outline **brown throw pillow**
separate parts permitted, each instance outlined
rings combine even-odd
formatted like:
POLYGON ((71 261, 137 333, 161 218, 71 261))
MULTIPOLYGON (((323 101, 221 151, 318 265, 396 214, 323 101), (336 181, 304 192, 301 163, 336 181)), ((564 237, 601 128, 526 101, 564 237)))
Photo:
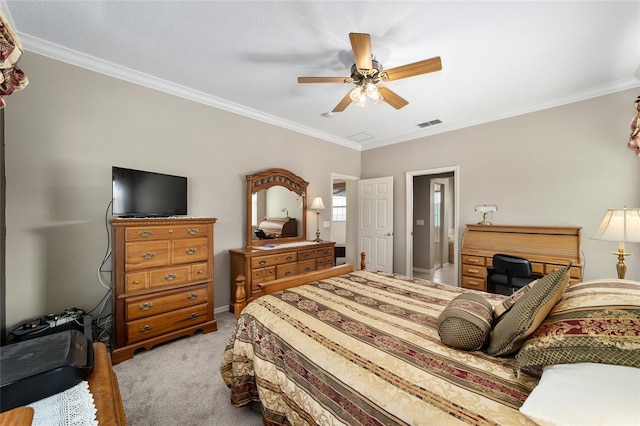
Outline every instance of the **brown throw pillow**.
POLYGON ((640 282, 625 280, 595 280, 575 284, 567 289, 562 299, 552 310, 544 321, 524 344, 516 357, 516 365, 520 368, 530 366, 542 366, 554 364, 585 363, 600 363, 640 368, 640 282))
POLYGON ((521 296, 514 304, 500 319, 491 331, 489 344, 487 350, 488 354, 494 356, 508 355, 518 351, 526 339, 535 331, 562 296, 569 282, 569 270, 571 262, 566 267, 555 271, 538 280, 536 284, 521 296))
POLYGON ((473 293, 463 293, 454 298, 441 313, 438 319, 438 332, 443 343, 454 348, 468 351, 479 350, 487 343, 490 334, 492 318, 492 305, 480 295, 473 293))

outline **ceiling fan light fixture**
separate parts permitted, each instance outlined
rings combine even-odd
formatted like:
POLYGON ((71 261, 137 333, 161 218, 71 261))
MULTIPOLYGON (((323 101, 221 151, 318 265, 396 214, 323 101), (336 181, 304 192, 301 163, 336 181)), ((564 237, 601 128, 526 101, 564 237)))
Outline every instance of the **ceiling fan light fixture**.
POLYGON ((357 105, 363 107, 365 106, 366 100, 366 95, 363 86, 359 85, 353 89, 351 90, 350 95, 351 100, 357 105))
POLYGON ((357 83, 356 87, 352 89, 349 95, 350 99, 357 105, 363 107, 366 105, 367 98, 370 99, 373 104, 379 103, 383 98, 379 91, 377 87, 372 80, 367 78, 357 83))

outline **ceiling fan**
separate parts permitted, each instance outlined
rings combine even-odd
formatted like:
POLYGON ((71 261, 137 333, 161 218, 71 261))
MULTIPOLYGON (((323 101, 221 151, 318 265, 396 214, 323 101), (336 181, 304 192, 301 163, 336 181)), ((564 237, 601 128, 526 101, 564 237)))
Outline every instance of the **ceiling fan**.
POLYGON ((342 112, 352 101, 363 107, 367 96, 375 103, 382 100, 397 109, 406 106, 409 102, 385 86, 380 83, 384 81, 391 81, 442 70, 441 57, 435 57, 390 69, 384 71, 382 66, 371 53, 371 43, 369 34, 357 33, 350 33, 349 36, 355 60, 355 64, 351 68, 351 77, 298 77, 298 83, 352 83, 356 85, 336 106, 332 112, 342 112))

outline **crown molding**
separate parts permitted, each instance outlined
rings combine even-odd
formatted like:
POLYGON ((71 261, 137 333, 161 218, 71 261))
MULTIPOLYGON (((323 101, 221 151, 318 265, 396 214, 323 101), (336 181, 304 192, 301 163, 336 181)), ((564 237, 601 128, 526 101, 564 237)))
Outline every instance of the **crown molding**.
POLYGON ((165 80, 64 47, 24 33, 18 32, 20 39, 25 50, 92 71, 179 97, 240 115, 282 128, 313 137, 359 151, 363 150, 361 145, 345 138, 340 138, 330 134, 305 126, 253 109, 165 80))
POLYGON ((519 110, 508 111, 498 115, 481 117, 471 120, 454 123, 447 123, 419 131, 382 140, 374 140, 358 143, 346 138, 342 138, 305 126, 220 98, 107 61, 82 53, 18 31, 23 46, 26 50, 79 67, 196 102, 319 139, 358 151, 363 151, 435 135, 447 132, 542 110, 585 100, 633 88, 640 87, 640 66, 633 77, 578 92, 571 96, 532 106, 519 110))
POLYGON ((640 87, 640 67, 637 72, 638 76, 591 88, 575 93, 571 96, 552 100, 552 101, 532 106, 519 110, 508 111, 502 114, 482 117, 472 120, 464 121, 456 123, 447 123, 423 130, 380 141, 367 141, 362 144, 362 151, 368 150, 399 143, 435 135, 451 131, 491 122, 561 106, 615 93, 617 92, 640 87))

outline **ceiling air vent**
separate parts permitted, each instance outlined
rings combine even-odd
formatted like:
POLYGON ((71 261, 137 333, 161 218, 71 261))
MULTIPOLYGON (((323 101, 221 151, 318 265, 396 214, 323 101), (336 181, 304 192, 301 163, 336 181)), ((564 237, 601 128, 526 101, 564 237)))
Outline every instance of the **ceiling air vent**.
POLYGON ((432 126, 437 125, 442 123, 442 121, 438 119, 437 119, 421 123, 416 126, 423 128, 432 126))

